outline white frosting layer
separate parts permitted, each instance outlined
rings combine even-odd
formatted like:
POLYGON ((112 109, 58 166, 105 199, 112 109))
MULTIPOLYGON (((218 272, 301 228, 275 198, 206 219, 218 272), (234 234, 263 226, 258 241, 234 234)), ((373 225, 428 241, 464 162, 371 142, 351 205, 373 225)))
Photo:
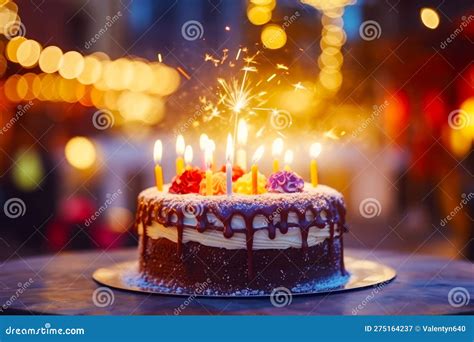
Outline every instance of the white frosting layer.
MULTIPOLYGON (((193 241, 209 247, 232 249, 246 249, 246 234, 237 232, 230 238, 225 238, 222 232, 209 229, 202 233, 192 228, 184 228, 183 235, 183 243, 193 241)), ((258 230, 254 233, 253 250, 266 249, 286 249, 291 247, 296 248, 302 248, 301 229, 292 227, 288 229, 288 233, 282 234, 277 228, 275 237, 272 241, 269 237, 267 229, 262 229, 258 230)), ((177 243, 177 227, 166 227, 154 221, 151 225, 146 227, 147 236, 152 239, 166 238, 171 241, 177 243)), ((316 245, 322 242, 331 235, 327 225, 325 228, 320 229, 312 226, 309 230, 307 242, 309 247, 316 245)), ((139 233, 143 233, 143 228, 141 223, 138 228, 139 233)), ((335 236, 339 235, 337 227, 335 225, 335 236)))

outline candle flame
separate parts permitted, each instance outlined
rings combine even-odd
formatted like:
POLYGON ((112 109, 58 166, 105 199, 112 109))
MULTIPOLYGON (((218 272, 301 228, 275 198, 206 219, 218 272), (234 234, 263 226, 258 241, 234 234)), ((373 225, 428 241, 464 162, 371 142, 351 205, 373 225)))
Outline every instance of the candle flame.
POLYGON ((229 162, 233 162, 234 156, 233 140, 231 134, 228 134, 227 140, 226 153, 226 161, 229 162))
POLYGON ((240 119, 238 122, 237 135, 237 140, 239 145, 244 146, 247 144, 248 134, 248 129, 246 121, 244 119, 240 119))
POLYGON ((252 159, 253 164, 256 164, 262 157, 264 153, 264 147, 263 145, 259 147, 258 147, 253 156, 252 159))
POLYGON ((204 134, 199 135, 201 136, 200 137, 199 143, 201 151, 204 151, 207 145, 209 139, 207 135, 207 134, 202 133, 204 134))
POLYGON ((212 152, 214 152, 216 149, 216 145, 214 140, 213 139, 209 139, 208 142, 208 143, 210 147, 212 152))
POLYGON ((279 138, 275 139, 272 145, 272 153, 273 157, 277 157, 277 156, 281 155, 281 154, 283 150, 283 144, 284 146, 283 140, 282 138, 279 138))
POLYGON ((155 164, 160 164, 162 159, 162 154, 163 148, 161 140, 156 140, 154 146, 154 153, 153 153, 155 164))
POLYGON ((183 136, 182 135, 178 135, 177 137, 176 144, 176 151, 177 155, 181 156, 184 154, 185 150, 185 141, 183 136))
POLYGON ((193 157, 193 151, 192 146, 188 145, 189 146, 186 146, 184 154, 184 159, 186 164, 189 165, 192 163, 193 157))
POLYGON ((207 169, 211 169, 213 157, 213 150, 211 142, 211 140, 209 140, 206 146, 204 153, 205 157, 205 161, 207 169))
POLYGON ((310 154, 313 159, 316 159, 320 154, 322 150, 322 145, 319 143, 313 143, 310 148, 310 154))
POLYGON ((292 150, 288 150, 285 152, 284 159, 284 163, 287 165, 291 165, 293 161, 294 157, 294 154, 292 150))

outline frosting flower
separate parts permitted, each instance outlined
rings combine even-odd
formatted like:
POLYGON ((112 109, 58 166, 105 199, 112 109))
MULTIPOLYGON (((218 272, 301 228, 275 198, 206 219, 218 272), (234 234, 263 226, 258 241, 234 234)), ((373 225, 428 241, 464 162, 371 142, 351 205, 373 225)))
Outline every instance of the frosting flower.
POLYGON ((268 179, 267 183, 266 188, 269 192, 286 193, 302 192, 304 187, 304 180, 300 176, 293 172, 289 171, 278 171, 280 172, 273 173, 268 179))
POLYGON ((188 169, 183 172, 180 176, 175 176, 169 189, 169 193, 180 194, 199 193, 199 187, 201 182, 204 177, 204 172, 198 168, 191 168, 193 169, 188 169))
MULTIPOLYGON (((249 172, 240 177, 235 183, 234 181, 233 190, 235 193, 248 194, 248 195, 252 194, 252 176, 251 172, 249 172)), ((257 190, 258 194, 266 193, 266 189, 265 187, 267 180, 265 176, 259 172, 257 179, 257 190)))
MULTIPOLYGON (((212 194, 215 195, 221 195, 226 194, 226 174, 223 172, 217 172, 212 175, 212 194)), ((199 191, 201 195, 206 195, 206 180, 204 176, 204 178, 200 184, 200 189, 199 191)))
MULTIPOLYGON (((242 176, 244 175, 244 173, 243 169, 239 166, 237 165, 233 165, 232 170, 232 181, 234 182, 242 176)), ((220 170, 221 171, 225 173, 226 171, 226 165, 223 165, 220 170)))

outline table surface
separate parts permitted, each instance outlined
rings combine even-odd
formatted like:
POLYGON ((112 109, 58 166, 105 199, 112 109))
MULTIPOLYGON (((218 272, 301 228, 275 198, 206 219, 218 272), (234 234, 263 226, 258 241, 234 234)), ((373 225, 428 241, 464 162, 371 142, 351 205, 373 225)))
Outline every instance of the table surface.
POLYGON ((374 253, 361 250, 347 249, 346 255, 381 262, 395 268, 398 274, 394 281, 380 288, 369 288, 345 292, 304 296, 294 296, 290 304, 280 308, 273 306, 268 298, 191 298, 137 293, 112 289, 113 302, 102 308, 94 304, 93 293, 100 285, 92 280, 92 274, 97 268, 109 266, 119 262, 137 260, 137 250, 123 250, 111 252, 77 252, 15 260, 0 264, 0 306, 0 313, 82 315, 146 315, 150 314, 167 315, 179 314, 192 315, 246 314, 283 315, 385 315, 474 314, 474 264, 470 262, 435 258, 429 256, 402 254, 387 251, 374 253), (450 305, 448 298, 451 290, 457 287, 464 288, 464 294, 468 293, 470 300, 458 307, 450 305), (24 289, 20 294, 19 286, 24 289))

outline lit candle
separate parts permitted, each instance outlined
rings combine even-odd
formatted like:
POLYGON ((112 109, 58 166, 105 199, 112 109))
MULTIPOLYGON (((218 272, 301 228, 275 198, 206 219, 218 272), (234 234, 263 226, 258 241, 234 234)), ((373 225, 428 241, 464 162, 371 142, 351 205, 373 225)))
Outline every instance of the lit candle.
POLYGON ((184 171, 184 162, 183 155, 185 151, 185 143, 184 138, 182 135, 178 135, 176 142, 176 152, 177 156, 176 161, 176 173, 179 177, 184 171))
POLYGON ((255 152, 252 159, 251 173, 252 179, 252 194, 258 194, 258 168, 257 164, 258 162, 262 157, 264 153, 264 146, 260 146, 255 152))
POLYGON ((209 139, 207 135, 203 133, 203 134, 200 135, 200 139, 199 142, 200 148, 202 155, 202 161, 203 169, 206 169, 205 154, 206 147, 209 139))
POLYGON ((210 160, 211 165, 211 169, 214 170, 215 170, 214 153, 216 149, 216 145, 213 139, 209 139, 208 142, 209 148, 210 146, 211 154, 211 162, 210 160))
POLYGON ((163 147, 162 149, 162 144, 161 140, 156 140, 154 146, 154 150, 155 172, 155 176, 156 186, 159 191, 163 191, 163 174, 161 165, 162 153, 163 147))
POLYGON ((317 158, 320 154, 322 149, 322 147, 320 143, 313 143, 310 148, 310 155, 312 159, 310 164, 310 168, 311 182, 313 187, 316 187, 318 184, 318 175, 317 158))
POLYGON ((294 155, 293 151, 289 149, 289 150, 286 151, 284 156, 285 170, 287 171, 291 171, 291 165, 293 161, 294 157, 294 155))
POLYGON ((274 159, 273 162, 273 172, 275 173, 279 171, 279 158, 282 152, 283 148, 283 140, 280 138, 276 138, 278 139, 275 139, 272 145, 272 155, 274 159))
POLYGON ((193 158, 193 151, 192 146, 188 145, 185 150, 184 155, 184 160, 186 165, 186 169, 191 169, 192 166, 191 166, 193 158))
POLYGON ((237 138, 238 148, 236 154, 236 161, 237 165, 241 167, 244 170, 248 169, 247 168, 247 157, 246 148, 248 137, 248 129, 246 121, 244 119, 240 119, 238 122, 237 133, 237 138))
POLYGON ((205 172, 206 190, 206 195, 208 196, 212 196, 213 192, 212 187, 212 172, 211 168, 213 155, 212 146, 208 141, 208 143, 205 150, 206 173, 205 172))
POLYGON ((227 195, 230 196, 232 195, 232 172, 233 150, 233 142, 231 134, 229 134, 227 138, 226 155, 226 185, 227 195))

